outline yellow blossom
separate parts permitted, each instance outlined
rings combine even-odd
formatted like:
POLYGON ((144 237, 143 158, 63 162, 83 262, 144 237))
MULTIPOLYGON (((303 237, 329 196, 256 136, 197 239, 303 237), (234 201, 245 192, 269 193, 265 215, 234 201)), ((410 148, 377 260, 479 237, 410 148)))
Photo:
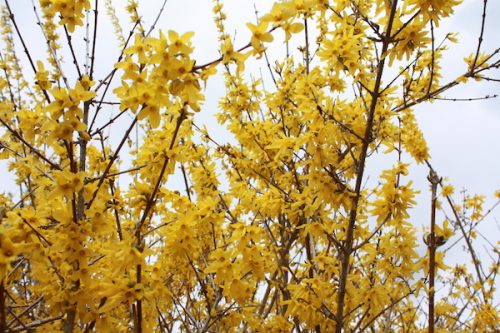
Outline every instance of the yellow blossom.
POLYGON ((75 173, 68 171, 54 171, 54 177, 56 185, 51 195, 58 196, 63 196, 67 198, 72 198, 73 194, 83 188, 84 173, 82 172, 75 173))

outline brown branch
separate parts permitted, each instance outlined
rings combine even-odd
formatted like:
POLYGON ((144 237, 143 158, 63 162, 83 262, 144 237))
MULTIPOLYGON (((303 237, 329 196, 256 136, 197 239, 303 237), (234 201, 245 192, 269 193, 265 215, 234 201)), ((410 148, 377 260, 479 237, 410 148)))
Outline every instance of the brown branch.
POLYGON ((123 137, 115 152, 108 163, 102 176, 101 177, 95 190, 93 193, 91 200, 86 204, 88 210, 91 206, 97 196, 97 194, 104 181, 109 173, 109 171, 111 168, 116 159, 118 158, 120 150, 121 150, 132 130, 138 120, 136 116, 134 119, 123 137))
MULTIPOLYGON (((500 82, 500 79, 494 78, 489 77, 479 76, 476 75, 475 77, 480 79, 483 80, 493 82, 500 82)), ((496 95, 495 96, 496 98, 496 95)))
POLYGON ((479 33, 477 48, 475 56, 473 63, 471 67, 471 73, 474 71, 479 57, 481 47, 483 40, 484 31, 486 19, 486 14, 487 0, 483 0, 483 9, 481 22, 480 35, 479 33))
MULTIPOLYGON (((156 203, 156 196, 159 190, 162 180, 167 168, 170 159, 168 155, 166 155, 159 175, 151 196, 149 198, 140 221, 136 225, 135 229, 136 247, 142 252, 143 248, 141 230, 151 211, 156 203)), ((176 126, 174 130, 168 150, 170 151, 174 146, 182 123, 186 118, 187 110, 185 105, 181 110, 176 122, 176 126)), ((136 301, 136 325, 135 329, 136 333, 142 333, 142 300, 138 299, 136 301)), ((141 283, 142 276, 141 278, 142 266, 137 264, 136 271, 136 279, 137 283, 141 283)))
POLYGON ((164 10, 166 4, 168 0, 164 0, 164 1, 162 4, 161 8, 160 8, 156 17, 149 29, 145 35, 145 37, 148 37, 155 28, 164 10))
MULTIPOLYGON (((156 196, 158 192, 164 175, 166 171, 167 166, 170 161, 170 157, 165 156, 164 162, 161 170, 152 193, 149 198, 140 221, 136 226, 136 236, 140 235, 140 230, 149 216, 150 211, 154 206, 156 202, 156 196)), ((176 126, 172 135, 171 141, 168 148, 169 152, 174 146, 179 132, 180 127, 186 116, 187 111, 184 106, 180 112, 179 116, 177 119, 176 126)))
POLYGON ((56 164, 43 155, 39 150, 35 148, 22 137, 16 130, 11 127, 2 119, 0 119, 0 123, 5 127, 6 127, 8 131, 24 144, 30 151, 39 157, 50 165, 52 169, 61 170, 61 167, 56 164))
POLYGON ((382 48, 381 53, 381 59, 378 65, 377 74, 373 91, 372 99, 367 120, 361 151, 357 166, 358 166, 355 190, 355 195, 350 213, 346 238, 341 253, 341 268, 337 298, 337 304, 336 315, 337 323, 335 333, 342 333, 344 321, 344 308, 348 275, 350 268, 350 263, 349 263, 353 248, 354 234, 354 230, 357 218, 357 214, 360 202, 362 185, 366 162, 370 140, 372 136, 372 130, 374 122, 374 117, 382 81, 382 75, 384 70, 386 57, 385 56, 389 48, 391 32, 397 8, 398 0, 393 0, 391 8, 382 48))
POLYGON ((440 181, 440 180, 436 173, 431 169, 428 178, 427 178, 431 184, 431 218, 430 233, 427 244, 429 251, 429 279, 428 302, 428 333, 435 333, 435 311, 434 307, 435 285, 436 263, 435 261, 437 244, 436 245, 436 240, 435 227, 436 219, 437 187, 440 181))
MULTIPOLYGON (((8 0, 4 0, 9 13, 9 17, 11 20, 13 24, 17 34, 22 44, 25 53, 27 57, 34 74, 37 74, 37 71, 33 61, 30 53, 22 36, 15 20, 13 12, 11 10, 10 5, 8 0)), ((44 90, 42 90, 42 91, 47 102, 48 103, 50 103, 50 99, 48 93, 44 90)))
MULTIPOLYGON (((94 91, 98 91, 102 85, 105 85, 105 89, 100 100, 88 129, 89 134, 95 122, 100 109, 101 109, 101 105, 105 98, 106 94, 110 87, 112 81, 117 70, 117 68, 113 68, 113 70, 102 80, 97 85, 94 91)), ((136 22, 132 28, 126 41, 122 48, 122 49, 116 63, 119 63, 123 57, 124 52, 127 47, 130 40, 137 26, 138 22, 136 22)))
MULTIPOLYGON (((42 301, 44 297, 42 296, 41 296, 37 299, 34 302, 25 308, 22 312, 18 314, 16 319, 12 319, 7 325, 7 327, 10 327, 18 318, 23 316, 23 315, 28 313, 38 304, 42 301)), ((3 330, 2 332, 4 332, 3 330)))
POLYGON ((28 225, 29 228, 36 234, 38 238, 42 240, 49 246, 50 246, 53 244, 48 240, 35 228, 23 217, 20 216, 23 222, 28 225))
POLYGON ((430 74, 429 83, 427 89, 427 93, 428 95, 432 88, 432 81, 433 83, 435 72, 434 74, 435 66, 435 44, 434 25, 433 20, 430 20, 431 32, 431 55, 430 74))
MULTIPOLYGON (((221 57, 209 62, 202 65, 196 66, 193 67, 192 71, 194 72, 200 70, 202 70, 209 66, 217 64, 223 60, 223 59, 222 55, 221 57)), ((247 44, 236 50, 236 52, 241 52, 252 46, 251 42, 248 42, 247 44)), ((269 34, 278 28, 279 28, 279 26, 275 26, 268 31, 269 34)))
POLYGON ((431 99, 438 100, 447 101, 460 102, 464 101, 468 102, 473 101, 490 99, 499 97, 495 94, 493 95, 487 95, 482 97, 468 98, 450 98, 442 97, 444 98, 435 97, 431 97, 431 99))
POLYGON ((25 324, 24 327, 20 326, 10 329, 9 332, 16 332, 29 331, 29 330, 43 325, 49 323, 62 319, 64 317, 61 315, 57 316, 44 319, 36 320, 28 324, 25 324))
POLYGON ((185 190, 189 200, 191 202, 192 200, 190 192, 190 189, 187 177, 186 171, 184 165, 181 165, 181 169, 183 177, 184 184, 185 186, 185 190))
POLYGON ((89 75, 90 80, 94 79, 93 78, 95 59, 95 55, 96 45, 97 35, 98 15, 98 0, 95 0, 94 15, 94 28, 93 35, 92 48, 91 63, 89 75))
MULTIPOLYGON (((115 116, 110 119, 109 120, 109 121, 93 132, 91 133, 89 132, 89 135, 92 137, 98 133, 103 131, 106 128, 114 123, 118 118, 127 113, 128 109, 126 109, 122 111, 115 116)), ((96 112, 101 108, 97 107, 96 110, 96 112)), ((91 128, 89 128, 89 131, 90 131, 91 128)))
POLYGON ((72 42, 72 38, 67 29, 66 25, 64 25, 65 37, 66 35, 67 42, 70 49, 70 52, 72 56, 73 60, 73 64, 74 64, 78 74, 79 79, 83 78, 82 77, 82 74, 80 70, 80 66, 79 66, 78 62, 73 46, 72 42))
POLYGON ((3 278, 0 282, 0 332, 7 332, 6 314, 5 309, 7 308, 5 296, 5 290, 4 283, 3 278))
POLYGON ((132 168, 114 173, 109 173, 105 175, 104 174, 100 176, 92 178, 87 180, 86 183, 90 183, 99 180, 104 177, 105 178, 112 178, 120 175, 125 174, 132 172, 138 171, 145 167, 145 165, 141 165, 143 166, 140 166, 132 168))
MULTIPOLYGON (((6 307, 6 308, 10 315, 14 318, 13 320, 18 322, 21 325, 18 327, 21 327, 26 330, 28 330, 28 328, 14 311, 12 307, 6 307)), ((5 292, 10 299, 13 300, 13 298, 6 290, 5 292)))
MULTIPOLYGON (((478 259, 469 236, 467 234, 461 219, 452 201, 450 196, 446 196, 447 201, 454 215, 456 222, 460 229, 464 238, 470 255, 471 255, 473 263, 476 273, 478 279, 483 293, 483 299, 484 297, 484 283, 480 269, 480 263, 478 259)), ((426 164, 428 165, 429 169, 435 172, 434 168, 433 168, 428 160, 426 160, 426 164)), ((440 183, 442 185, 441 180, 440 183)))
POLYGON ((391 308, 404 299, 415 292, 415 290, 410 290, 409 292, 397 299, 390 304, 384 308, 377 314, 372 318, 371 318, 369 322, 362 327, 359 331, 360 333, 365 331, 372 323, 386 311, 391 308))

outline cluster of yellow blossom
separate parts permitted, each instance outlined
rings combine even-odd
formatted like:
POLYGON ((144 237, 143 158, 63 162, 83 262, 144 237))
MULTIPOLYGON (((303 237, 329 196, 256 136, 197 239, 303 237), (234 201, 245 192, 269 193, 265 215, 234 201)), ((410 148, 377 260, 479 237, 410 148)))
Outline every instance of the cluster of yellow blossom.
POLYGON ((40 5, 46 14, 53 16, 59 16, 60 18, 59 24, 66 26, 69 32, 73 32, 76 26, 83 26, 84 11, 89 10, 91 6, 89 0, 40 0, 40 5))
MULTIPOLYGON (((443 47, 434 47, 430 29, 437 29, 439 20, 452 14, 456 0, 355 1, 291 0, 276 2, 268 12, 246 25, 251 35, 242 43, 226 31, 226 16, 221 0, 213 0, 214 21, 218 34, 219 57, 201 66, 195 62, 192 32, 160 31, 157 35, 145 32, 137 1, 128 1, 125 8, 135 25, 125 41, 111 1, 104 2, 124 51, 108 77, 99 81, 89 65, 75 78, 62 72, 55 19, 71 33, 82 24, 85 13, 91 14, 89 1, 41 0, 42 29, 47 40, 49 59, 33 61, 34 79, 26 81, 15 51, 8 11, 3 12, 0 23, 5 49, 0 60, 0 126, 0 158, 5 160, 22 192, 17 203, 0 193, 0 293, 10 296, 0 306, 9 322, 47 331, 163 331, 266 332, 311 331, 340 332, 347 328, 359 331, 424 331, 418 301, 425 299, 430 259, 417 251, 428 239, 420 240, 410 214, 418 193, 407 179, 410 161, 428 162, 430 153, 411 106, 430 99, 439 88, 443 47), (219 142, 211 131, 196 125, 194 112, 200 112, 205 98, 202 86, 219 69, 223 71, 226 93, 220 100, 216 120, 233 135, 231 142, 219 142), (367 183, 368 160, 382 148, 395 164, 367 183), (272 63, 266 51, 278 33, 284 33, 286 59, 272 63), (271 80, 247 76, 248 60, 266 60, 271 80), (126 124, 128 115, 132 119, 124 131, 111 126, 126 124), (401 66, 395 79, 390 78, 395 66, 401 66), (288 48, 299 42, 298 52, 288 48)), ((478 331, 494 330, 499 314, 493 303, 494 274, 469 274, 464 266, 437 275, 448 284, 450 296, 436 302, 436 331, 465 332, 460 312, 475 316, 469 325, 478 331), (458 304, 461 298, 471 299, 462 309, 458 304)), ((454 216, 468 222, 467 242, 475 239, 474 226, 484 217, 482 196, 465 196, 463 210, 454 216)), ((433 228, 441 246, 453 236, 461 221, 444 221, 433 228)), ((469 77, 478 69, 486 71, 492 63, 486 54, 468 57, 469 77)), ((437 250, 435 267, 448 270, 443 251, 437 250)), ((450 203, 454 187, 444 184, 442 194, 450 203)), ((494 262, 490 271, 497 272, 500 266, 494 262)))

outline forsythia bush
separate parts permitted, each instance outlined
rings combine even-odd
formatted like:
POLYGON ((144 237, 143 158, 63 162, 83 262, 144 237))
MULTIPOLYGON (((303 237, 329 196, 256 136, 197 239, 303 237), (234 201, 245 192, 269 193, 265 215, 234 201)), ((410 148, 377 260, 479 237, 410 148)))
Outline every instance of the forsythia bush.
POLYGON ((479 261, 475 229, 488 213, 483 209, 484 197, 466 195, 461 206, 453 202, 453 187, 443 182, 431 165, 429 151, 412 108, 469 79, 495 81, 490 76, 500 63, 498 50, 482 50, 481 44, 473 46, 461 77, 442 83, 440 59, 448 46, 457 40, 451 32, 442 40, 435 38, 442 19, 452 15, 460 0, 296 0, 275 2, 270 11, 246 26, 252 34, 248 44, 238 46, 226 29, 226 14, 221 0, 212 1, 221 57, 202 65, 193 57, 192 33, 148 29, 140 17, 138 3, 130 1, 126 8, 134 25, 125 37, 110 0, 96 8, 98 1, 40 0, 35 6, 42 37, 46 39, 47 58, 29 48, 7 0, 0 22, 3 45, 0 62, 0 158, 8 162, 9 175, 19 185, 19 195, 0 194, 0 332, 453 332, 497 332, 500 319, 495 288, 500 259, 497 245, 490 244, 491 262, 479 261), (211 129, 196 125, 193 114, 203 111, 204 89, 213 75, 224 75, 226 91, 215 117, 234 136, 229 142, 219 142, 211 129), (428 165, 432 196, 428 234, 420 235, 410 216, 417 192, 407 174, 410 163, 428 165), (102 19, 112 21, 123 51, 109 73, 95 72, 95 42, 102 19), (379 151, 395 158, 375 183, 366 185, 368 159, 379 151), (454 241, 466 247, 467 264, 452 267, 446 264, 444 246, 454 241), (267 49, 283 36, 286 44, 293 42, 302 45, 283 59, 269 59, 267 49), (270 78, 264 82, 250 76, 247 64, 253 61, 267 62, 270 78), (86 29, 86 54, 75 53, 73 34, 86 29), (435 217, 439 207, 451 213, 447 221, 435 217), (182 192, 168 185, 173 179, 185 186, 182 192), (427 255, 418 255, 417 246, 428 247, 427 255), (63 67, 62 53, 71 67, 63 67), (133 138, 139 128, 144 134, 133 138))

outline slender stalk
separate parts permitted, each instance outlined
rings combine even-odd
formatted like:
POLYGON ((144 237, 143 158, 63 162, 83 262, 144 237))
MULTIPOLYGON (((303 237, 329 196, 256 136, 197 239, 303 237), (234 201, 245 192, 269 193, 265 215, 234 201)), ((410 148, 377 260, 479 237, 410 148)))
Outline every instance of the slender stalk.
POLYGON ((91 199, 87 204, 87 209, 90 209, 95 199, 100 188, 106 179, 113 164, 118 157, 120 151, 124 145, 133 128, 137 122, 138 121, 137 117, 134 117, 134 119, 127 130, 122 139, 116 150, 108 163, 100 179, 99 180, 97 187, 93 194, 91 199))
POLYGON ((33 153, 39 157, 44 161, 49 164, 51 168, 57 170, 61 170, 61 167, 56 164, 49 159, 45 156, 37 149, 25 140, 17 131, 7 124, 4 120, 0 119, 0 123, 15 137, 20 141, 33 153))
POLYGON ((478 39, 477 49, 475 55, 473 63, 471 67, 471 73, 475 70, 479 56, 483 39, 485 27, 486 20, 486 16, 487 0, 483 0, 483 7, 481 24, 480 33, 478 39))
MULTIPOLYGON (((76 208, 76 219, 77 223, 81 223, 85 216, 85 207, 84 190, 83 188, 77 193, 76 208)), ((87 148, 87 141, 80 138, 79 144, 80 144, 78 172, 85 172, 86 168, 87 148)), ((73 305, 68 311, 64 324, 64 332, 69 333, 73 332, 75 324, 76 316, 76 309, 73 305)), ((87 125, 88 123, 88 117, 89 113, 90 101, 84 103, 83 113, 84 111, 82 122, 87 125)), ((79 288, 79 283, 77 282, 74 287, 77 289, 79 288)), ((74 265, 78 266, 78 262, 74 265)))
MULTIPOLYGON (((20 40, 31 67, 34 73, 36 74, 37 72, 35 65, 30 53, 24 40, 21 34, 17 24, 15 20, 14 15, 10 7, 9 1, 5 0, 5 2, 7 9, 9 13, 9 17, 11 20, 18 36, 20 40)), ((50 103, 50 98, 48 94, 45 90, 42 90, 42 91, 47 102, 50 103)))
POLYGON ((62 319, 62 316, 57 316, 44 319, 36 320, 30 323, 31 324, 26 324, 21 326, 10 329, 9 332, 17 332, 28 331, 31 329, 33 329, 43 325, 47 323, 49 323, 62 319))
POLYGON ((7 332, 6 315, 5 311, 6 307, 5 292, 4 287, 3 278, 0 282, 0 332, 7 332))
MULTIPOLYGON (((156 202, 156 196, 159 190, 161 183, 166 171, 170 158, 166 156, 156 183, 152 193, 147 203, 142 216, 135 229, 136 247, 142 252, 144 247, 143 242, 143 237, 141 233, 141 230, 153 209, 156 202)), ((186 110, 184 107, 178 116, 176 126, 172 136, 170 144, 168 148, 169 152, 174 146, 182 123, 186 118, 186 110)), ((135 333, 142 333, 142 323, 143 319, 142 308, 142 301, 139 299, 136 300, 135 329, 135 333)), ((142 280, 141 274, 142 270, 142 265, 137 265, 136 270, 136 281, 139 285, 142 280)))
MULTIPOLYGON (((480 262, 473 247, 471 239, 467 233, 464 226, 462 219, 458 213, 452 200, 450 196, 446 196, 447 201, 452 211, 458 226, 466 243, 468 251, 471 256, 473 265, 475 269, 477 277, 479 281, 479 285, 482 292, 483 299, 486 300, 484 286, 485 284, 481 272, 480 262)), ((431 165, 429 161, 426 161, 426 163, 431 170, 435 172, 431 165)), ((440 179, 441 186, 442 184, 440 179)))
POLYGON ((342 333, 344 324, 344 308, 346 293, 346 288, 350 266, 350 261, 353 250, 354 232, 361 195, 361 191, 368 150, 371 140, 375 112, 380 94, 382 76, 385 65, 385 56, 391 42, 391 32, 398 2, 397 0, 393 0, 382 49, 381 54, 381 59, 378 65, 376 79, 372 95, 372 99, 368 115, 362 147, 358 163, 358 173, 356 181, 354 201, 350 212, 349 221, 346 238, 344 245, 341 250, 341 272, 339 282, 339 286, 336 303, 337 303, 336 316, 337 325, 335 333, 342 333))
POLYGON ((78 74, 78 78, 80 79, 82 78, 82 74, 75 52, 72 41, 72 37, 67 29, 66 25, 64 25, 64 29, 66 38, 67 39, 67 43, 71 52, 72 60, 73 58, 73 63, 75 67, 78 74))
POLYGON ((94 70, 95 58, 96 42, 97 38, 98 8, 98 0, 95 0, 94 19, 94 29, 93 34, 92 45, 91 64, 90 69, 89 76, 92 81, 93 78, 94 70))
POLYGON ((436 252, 436 239, 435 230, 436 208, 437 196, 436 198, 437 187, 439 183, 439 178, 435 172, 431 169, 428 179, 431 184, 431 191, 432 195, 431 202, 431 219, 430 234, 428 238, 429 258, 429 270, 428 311, 428 333, 435 333, 435 312, 434 308, 435 286, 435 282, 436 264, 435 260, 436 252))
MULTIPOLYGON (((142 333, 143 322, 142 307, 142 301, 137 299, 136 303, 136 307, 135 316, 136 314, 135 321, 136 325, 135 328, 135 332, 138 333, 142 333)), ((136 279, 138 285, 142 282, 142 265, 137 265, 136 270, 136 279)))

